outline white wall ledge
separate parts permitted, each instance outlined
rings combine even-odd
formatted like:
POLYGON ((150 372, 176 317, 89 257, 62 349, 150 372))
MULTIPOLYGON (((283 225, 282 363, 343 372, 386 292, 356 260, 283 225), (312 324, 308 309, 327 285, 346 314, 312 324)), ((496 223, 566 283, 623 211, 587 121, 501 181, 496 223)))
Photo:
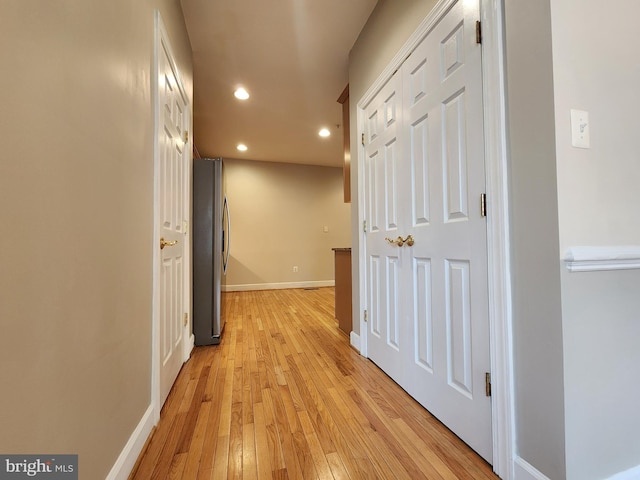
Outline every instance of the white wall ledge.
POLYGON ((565 265, 569 271, 573 272, 640 269, 640 246, 578 246, 576 247, 570 247, 567 251, 564 258, 565 265))

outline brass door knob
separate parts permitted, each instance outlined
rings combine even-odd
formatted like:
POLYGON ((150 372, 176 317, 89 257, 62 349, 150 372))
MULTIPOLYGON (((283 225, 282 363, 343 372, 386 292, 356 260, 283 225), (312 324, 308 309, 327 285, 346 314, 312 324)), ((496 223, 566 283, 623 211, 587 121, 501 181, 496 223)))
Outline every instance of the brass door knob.
POLYGON ((178 244, 178 240, 171 241, 167 241, 163 238, 165 237, 161 237, 160 242, 160 247, 161 251, 166 246, 174 246, 178 244))
POLYGON ((402 247, 404 243, 404 239, 400 236, 398 236, 396 240, 386 237, 385 240, 392 244, 394 244, 398 246, 398 247, 402 247))
POLYGON ((391 239, 387 237, 386 236, 385 240, 392 244, 399 246, 397 247, 402 247, 405 243, 409 246, 413 246, 415 242, 412 236, 413 235, 409 235, 405 238, 402 238, 402 236, 398 236, 397 239, 391 239))

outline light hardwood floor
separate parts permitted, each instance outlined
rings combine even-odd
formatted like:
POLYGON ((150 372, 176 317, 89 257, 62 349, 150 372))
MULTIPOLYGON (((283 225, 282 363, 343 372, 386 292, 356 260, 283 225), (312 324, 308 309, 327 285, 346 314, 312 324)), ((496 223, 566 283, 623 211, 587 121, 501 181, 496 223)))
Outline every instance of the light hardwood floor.
POLYGON ((197 347, 182 369, 162 411, 161 419, 137 462, 131 479, 317 479, 445 479, 496 479, 490 466, 418 404, 371 362, 365 359, 349 346, 348 337, 338 330, 334 315, 334 292, 332 287, 313 290, 301 289, 229 293, 228 319, 220 346, 197 347))

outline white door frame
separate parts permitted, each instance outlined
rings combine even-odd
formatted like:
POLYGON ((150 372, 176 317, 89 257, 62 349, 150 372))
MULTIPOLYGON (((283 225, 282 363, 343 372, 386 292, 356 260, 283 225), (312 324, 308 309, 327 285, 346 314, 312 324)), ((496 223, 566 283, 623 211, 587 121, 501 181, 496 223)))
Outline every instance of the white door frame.
POLYGON ((185 100, 186 106, 185 114, 188 120, 188 138, 184 148, 187 153, 188 161, 184 162, 184 186, 183 190, 185 211, 184 216, 186 223, 185 228, 184 269, 183 308, 189 319, 183 327, 183 343, 182 347, 183 363, 188 359, 194 344, 194 336, 190 327, 192 314, 191 309, 191 234, 190 230, 192 185, 191 177, 192 154, 192 109, 179 72, 168 35, 159 11, 156 9, 154 21, 154 50, 152 78, 152 90, 154 117, 154 203, 153 238, 152 324, 151 403, 153 410, 153 421, 156 425, 160 418, 161 404, 161 392, 160 377, 161 367, 160 344, 160 245, 160 158, 159 139, 160 117, 158 80, 159 68, 159 57, 163 43, 169 55, 169 59, 176 75, 176 81, 181 94, 185 100))
MULTIPOLYGON (((485 125, 485 150, 488 214, 487 218, 488 278, 491 359, 492 397, 493 469, 504 480, 514 479, 515 441, 512 338, 511 266, 510 249, 507 140, 506 131, 506 109, 503 18, 504 12, 503 0, 479 0, 482 24, 484 121, 485 125)), ((364 108, 437 22, 457 0, 440 0, 357 104, 357 132, 364 132, 364 108)), ((365 234, 360 227, 358 267, 360 307, 357 314, 360 326, 360 352, 367 358, 367 326, 362 313, 367 308, 366 283, 365 234)), ((356 207, 358 214, 358 225, 364 225, 365 195, 364 168, 358 168, 358 203, 356 207)), ((364 147, 358 144, 359 160, 364 159, 364 147)))

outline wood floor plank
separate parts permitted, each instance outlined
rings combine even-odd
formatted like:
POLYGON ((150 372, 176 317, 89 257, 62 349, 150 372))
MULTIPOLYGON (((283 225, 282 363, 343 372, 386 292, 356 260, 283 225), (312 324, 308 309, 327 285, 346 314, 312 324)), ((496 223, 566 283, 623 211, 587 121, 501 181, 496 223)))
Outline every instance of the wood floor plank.
POLYGON ((195 348, 189 361, 183 367, 161 413, 161 417, 129 479, 170 478, 220 480, 224 479, 369 480, 373 479, 496 480, 490 466, 374 365, 349 346, 349 338, 339 330, 334 316, 334 288, 228 292, 224 308, 227 321, 220 345, 195 348))
POLYGON ((178 440, 185 422, 186 414, 185 412, 179 412, 176 416, 172 418, 172 424, 168 435, 166 438, 161 452, 149 478, 156 479, 167 478, 173 459, 176 454, 178 440))
POLYGON ((187 458, 187 453, 179 453, 174 456, 168 473, 165 478, 169 480, 175 480, 189 477, 184 476, 184 470, 187 458))
POLYGON ((193 430, 193 435, 188 450, 184 452, 187 456, 184 472, 184 478, 197 478, 200 462, 203 456, 203 448, 205 439, 205 435, 211 409, 211 402, 202 402, 199 408, 197 420, 193 430))
POLYGON ((289 424, 280 390, 272 390, 273 394, 272 396, 274 412, 275 423, 280 441, 283 455, 288 475, 294 478, 302 478, 302 471, 298 462, 298 458, 295 450, 294 441, 292 433, 292 429, 289 424))
POLYGON ((228 473, 229 443, 229 434, 218 438, 216 450, 214 458, 213 467, 211 470, 210 480, 216 480, 228 478, 227 471, 228 473))
POLYGON ((201 413, 201 407, 204 395, 205 388, 207 383, 210 369, 208 365, 201 369, 199 378, 193 380, 196 384, 190 403, 186 410, 185 424, 182 430, 178 443, 178 453, 188 453, 196 425, 197 420, 201 413))
POLYGON ((348 480, 350 477, 343 464, 339 455, 335 452, 326 455, 326 458, 332 473, 334 480, 348 480))
POLYGON ((306 411, 300 411, 298 414, 300 423, 308 445, 318 476, 321 480, 328 479, 332 479, 333 477, 327 458, 324 453, 322 446, 316 434, 316 431, 314 426, 306 411))
POLYGON ((257 477, 260 480, 271 479, 272 473, 271 461, 269 449, 269 444, 267 428, 264 413, 264 408, 262 403, 257 403, 253 405, 255 422, 254 427, 257 477))
POLYGON ((212 366, 212 370, 215 369, 215 373, 210 373, 207 388, 211 390, 205 395, 204 400, 209 402, 213 407, 210 411, 205 433, 205 441, 203 448, 198 474, 199 479, 208 479, 213 465, 213 461, 218 439, 218 433, 222 411, 221 407, 223 400, 226 371, 225 365, 221 361, 221 355, 215 357, 212 366))
POLYGON ((242 462, 242 479, 251 480, 257 479, 256 443, 255 442, 255 424, 243 424, 243 435, 242 462))

